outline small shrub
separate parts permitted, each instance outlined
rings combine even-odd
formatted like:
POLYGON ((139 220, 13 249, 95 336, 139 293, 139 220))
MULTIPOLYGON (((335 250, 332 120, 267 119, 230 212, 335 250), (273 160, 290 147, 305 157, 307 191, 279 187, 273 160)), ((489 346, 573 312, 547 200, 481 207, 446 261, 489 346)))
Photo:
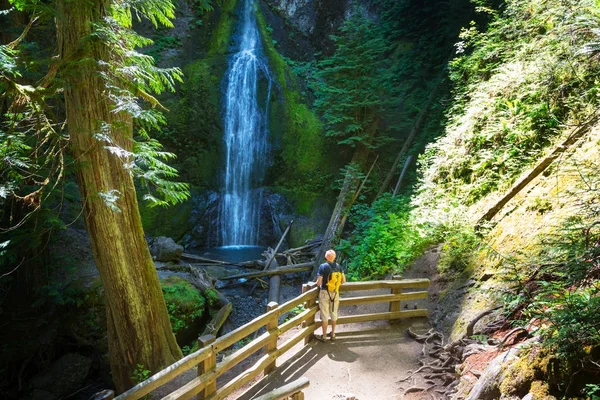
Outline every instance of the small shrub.
POLYGON ((288 321, 293 318, 305 311, 305 309, 303 305, 298 305, 290 310, 285 316, 284 321, 288 321))
POLYGON ((136 368, 133 373, 131 377, 132 381, 136 383, 137 384, 142 382, 148 379, 150 375, 151 371, 146 369, 142 364, 137 364, 136 368))
POLYGON ((459 229, 447 232, 442 236, 446 238, 442 248, 438 265, 438 270, 444 275, 452 273, 460 273, 466 270, 472 263, 475 251, 480 242, 474 231, 467 229, 459 229))
POLYGON ((182 348, 182 352, 184 356, 186 356, 195 352, 199 350, 199 345, 198 341, 194 341, 192 345, 183 346, 182 348))
POLYGON ((354 230, 348 240, 342 240, 339 247, 348 261, 348 279, 373 279, 393 272, 397 273, 402 271, 406 265, 418 257, 430 242, 428 238, 421 235, 418 228, 410 222, 410 209, 405 198, 398 197, 394 198, 389 194, 383 196, 374 203, 372 207, 365 205, 359 205, 354 207, 349 221, 354 225, 354 230))

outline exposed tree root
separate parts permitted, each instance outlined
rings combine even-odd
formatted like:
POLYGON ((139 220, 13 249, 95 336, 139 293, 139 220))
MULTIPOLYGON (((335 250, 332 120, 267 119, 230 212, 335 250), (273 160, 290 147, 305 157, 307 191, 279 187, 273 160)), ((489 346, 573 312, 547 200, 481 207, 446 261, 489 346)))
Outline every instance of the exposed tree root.
POLYGON ((517 337, 524 333, 525 333, 525 336, 529 335, 529 333, 526 328, 521 327, 517 327, 508 332, 500 341, 498 344, 503 345, 507 342, 510 337, 517 333, 518 333, 517 337))

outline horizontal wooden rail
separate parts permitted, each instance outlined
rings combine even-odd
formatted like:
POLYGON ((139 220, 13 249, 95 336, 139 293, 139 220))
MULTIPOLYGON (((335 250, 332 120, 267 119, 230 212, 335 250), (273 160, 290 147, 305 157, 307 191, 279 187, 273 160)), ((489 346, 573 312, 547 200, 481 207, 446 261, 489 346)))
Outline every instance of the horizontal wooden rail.
POLYGON ((420 292, 415 292, 396 294, 377 295, 371 296, 340 298, 340 306, 356 305, 363 304, 368 304, 386 302, 403 301, 410 300, 425 299, 429 296, 427 291, 418 291, 420 292))
POLYGON ((264 314, 258 317, 244 325, 229 333, 216 340, 213 346, 213 351, 219 352, 227 348, 251 334, 266 325, 269 320, 278 315, 278 309, 275 309, 264 314))
MULTIPOLYGON (((205 347, 191 354, 117 397, 116 400, 137 400, 181 374, 197 366, 199 375, 178 389, 166 396, 162 400, 190 399, 197 395, 204 399, 216 400, 223 399, 262 373, 267 373, 275 367, 276 360, 303 340, 307 343, 321 324, 319 320, 315 320, 318 310, 318 298, 319 288, 312 284, 303 285, 303 293, 295 298, 281 305, 269 303, 269 311, 227 334, 215 340, 213 336, 201 341, 205 347), (220 388, 216 386, 217 379, 244 360, 263 349, 266 353, 251 367, 220 388), (244 346, 226 355, 220 362, 216 363, 216 355, 264 328, 265 332, 244 346), (300 305, 305 305, 305 309, 280 325, 279 318, 300 305), (284 343, 277 343, 277 339, 286 332, 301 326, 303 327, 284 343)), ((341 291, 390 289, 392 293, 343 298, 339 301, 341 306, 378 303, 390 303, 390 311, 386 312, 360 315, 342 316, 337 320, 337 324, 342 324, 427 316, 427 309, 421 309, 400 311, 400 302, 410 300, 427 299, 428 291, 415 291, 403 293, 402 290, 426 289, 429 285, 429 279, 413 279, 346 283, 341 286, 341 291)), ((274 396, 289 390, 287 385, 279 391, 274 391, 274 396)), ((298 390, 287 395, 298 393, 309 384, 298 390)), ((284 397, 266 397, 265 399, 279 399, 284 397)))
POLYGON ((314 298, 318 297, 319 287, 315 287, 303 293, 297 297, 279 306, 280 315, 284 314, 296 307, 303 304, 307 301, 314 298))
POLYGON ((199 363, 211 356, 211 348, 203 348, 185 357, 154 375, 145 381, 139 384, 115 398, 115 400, 136 400, 141 398, 152 391, 178 376, 184 372, 193 368, 199 363))
POLYGON ((373 290, 378 289, 405 289, 428 288, 430 284, 429 279, 413 279, 409 280, 392 280, 376 281, 354 282, 348 282, 341 285, 340 290, 341 291, 373 290))
POLYGON ((293 400, 299 400, 304 398, 303 396, 295 397, 293 395, 297 394, 310 385, 309 379, 305 377, 302 377, 294 381, 272 391, 264 395, 255 398, 255 400, 283 400, 291 396, 293 400))
POLYGON ((425 309, 418 309, 416 310, 411 310, 392 312, 388 312, 368 314, 348 316, 340 316, 337 321, 337 324, 346 324, 353 323, 366 322, 380 320, 391 320, 403 318, 422 317, 427 317, 429 312, 425 309))
POLYGON ((304 311, 295 317, 282 324, 279 328, 279 336, 286 332, 292 329, 316 314, 319 310, 318 305, 304 311))

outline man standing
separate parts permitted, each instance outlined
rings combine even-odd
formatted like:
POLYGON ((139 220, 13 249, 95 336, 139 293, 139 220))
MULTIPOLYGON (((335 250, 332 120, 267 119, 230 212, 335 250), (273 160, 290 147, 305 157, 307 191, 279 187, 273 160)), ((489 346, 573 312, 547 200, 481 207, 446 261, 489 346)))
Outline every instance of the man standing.
POLYGON ((331 318, 331 325, 332 327, 330 337, 333 342, 335 339, 335 334, 336 322, 338 318, 339 298, 339 286, 347 281, 340 265, 334 262, 336 255, 335 251, 330 249, 324 254, 327 262, 320 265, 318 271, 318 276, 316 282, 320 289, 319 294, 319 305, 322 322, 322 335, 316 337, 321 340, 326 340, 327 334, 328 319, 331 318))

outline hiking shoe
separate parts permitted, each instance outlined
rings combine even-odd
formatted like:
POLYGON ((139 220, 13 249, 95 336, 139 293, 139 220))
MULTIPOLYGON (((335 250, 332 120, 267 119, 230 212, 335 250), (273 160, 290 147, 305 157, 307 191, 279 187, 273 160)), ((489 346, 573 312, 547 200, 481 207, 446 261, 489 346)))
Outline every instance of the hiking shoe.
POLYGON ((320 341, 325 342, 327 339, 327 337, 323 335, 314 334, 316 335, 314 335, 315 339, 316 339, 320 341))
POLYGON ((335 337, 336 338, 335 334, 329 333, 328 332, 327 337, 329 337, 332 342, 335 341, 335 337))

